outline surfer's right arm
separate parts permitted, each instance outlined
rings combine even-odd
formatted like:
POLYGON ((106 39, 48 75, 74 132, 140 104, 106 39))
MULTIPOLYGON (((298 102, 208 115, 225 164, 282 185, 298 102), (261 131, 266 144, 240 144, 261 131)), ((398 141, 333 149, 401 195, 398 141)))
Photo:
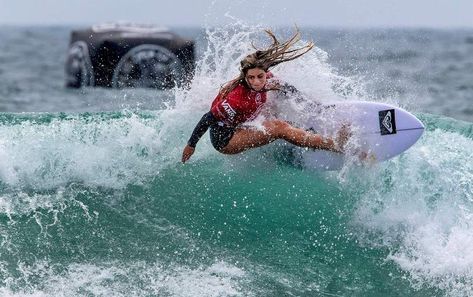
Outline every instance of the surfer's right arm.
POLYGON ((197 143, 200 139, 203 136, 210 126, 217 123, 217 118, 209 111, 208 113, 204 114, 194 129, 192 134, 188 141, 186 146, 184 149, 182 156, 182 163, 184 163, 191 157, 195 150, 197 143))

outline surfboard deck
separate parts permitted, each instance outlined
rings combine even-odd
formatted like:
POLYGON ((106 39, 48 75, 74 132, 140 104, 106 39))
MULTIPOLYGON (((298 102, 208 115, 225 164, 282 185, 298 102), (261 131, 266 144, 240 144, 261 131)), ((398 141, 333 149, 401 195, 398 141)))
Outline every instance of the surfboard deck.
POLYGON ((346 154, 337 153, 320 150, 297 149, 295 153, 298 160, 303 166, 323 170, 340 170, 346 162, 358 157, 360 162, 368 162, 373 163, 385 161, 402 153, 416 143, 423 133, 425 127, 420 120, 404 109, 383 103, 363 101, 343 101, 319 106, 318 110, 311 115, 305 123, 304 128, 312 130, 325 136, 334 137, 343 125, 349 125, 352 135, 346 146, 346 154))

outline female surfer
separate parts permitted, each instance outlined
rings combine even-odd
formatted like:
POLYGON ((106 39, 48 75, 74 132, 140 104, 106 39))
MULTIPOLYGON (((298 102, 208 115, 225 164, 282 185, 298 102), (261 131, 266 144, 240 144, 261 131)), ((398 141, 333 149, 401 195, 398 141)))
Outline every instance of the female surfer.
POLYGON ((279 91, 284 93, 297 92, 294 87, 275 80, 269 70, 280 63, 296 59, 312 49, 315 44, 311 42, 299 48, 292 48, 300 39, 300 34, 298 30, 287 42, 280 43, 272 32, 268 30, 266 32, 271 38, 273 42, 269 49, 259 50, 245 57, 240 63, 240 75, 223 86, 212 103, 210 111, 204 114, 194 130, 183 151, 181 162, 185 163, 193 154, 197 143, 210 126, 211 143, 218 152, 225 154, 236 154, 252 148, 259 147, 270 143, 278 139, 282 139, 297 146, 338 152, 342 152, 348 137, 348 131, 343 127, 339 132, 335 140, 295 127, 285 121, 277 119, 265 119, 262 124, 264 129, 261 130, 243 125, 256 118, 266 101, 268 91, 279 91))

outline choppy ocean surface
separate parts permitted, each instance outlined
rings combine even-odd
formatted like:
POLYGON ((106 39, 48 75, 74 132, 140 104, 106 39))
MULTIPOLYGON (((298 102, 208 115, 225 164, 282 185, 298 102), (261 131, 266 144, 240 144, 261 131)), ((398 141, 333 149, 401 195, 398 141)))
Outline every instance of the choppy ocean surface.
MULTIPOLYGON (((314 41, 318 47, 298 60, 278 66, 273 72, 296 86, 312 100, 370 100, 399 105, 417 115, 425 123, 426 131, 417 144, 400 156, 374 166, 345 168, 335 172, 318 172, 299 166, 293 166, 284 153, 285 145, 280 142, 236 156, 223 156, 213 150, 206 135, 199 144, 196 153, 187 165, 180 164, 180 154, 195 124, 207 110, 220 85, 237 74, 238 58, 250 51, 251 40, 262 46, 265 41, 261 28, 238 23, 213 29, 174 28, 175 32, 197 40, 197 70, 189 89, 163 91, 144 89, 64 89, 64 64, 71 27, 0 27, 0 296, 473 296, 473 57, 473 30, 340 30, 301 28, 304 39, 314 41)), ((301 108, 289 100, 284 108, 290 117, 298 118, 301 108)), ((291 28, 279 28, 277 33, 287 37, 291 28)))

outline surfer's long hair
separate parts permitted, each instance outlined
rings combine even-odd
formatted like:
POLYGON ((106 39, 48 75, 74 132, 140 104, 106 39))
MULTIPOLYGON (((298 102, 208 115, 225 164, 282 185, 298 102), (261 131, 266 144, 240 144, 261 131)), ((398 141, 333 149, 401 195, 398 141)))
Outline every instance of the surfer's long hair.
POLYGON ((257 51, 248 55, 240 63, 240 72, 239 76, 223 85, 219 93, 221 98, 225 98, 229 92, 239 85, 241 83, 248 87, 245 77, 249 69, 260 68, 267 72, 271 68, 281 63, 293 60, 301 56, 306 53, 314 47, 314 43, 310 42, 303 46, 296 48, 291 48, 300 40, 301 34, 296 26, 296 31, 293 36, 283 43, 279 42, 274 34, 271 30, 264 30, 272 40, 272 44, 269 48, 262 50, 257 49, 252 43, 252 47, 257 51))

